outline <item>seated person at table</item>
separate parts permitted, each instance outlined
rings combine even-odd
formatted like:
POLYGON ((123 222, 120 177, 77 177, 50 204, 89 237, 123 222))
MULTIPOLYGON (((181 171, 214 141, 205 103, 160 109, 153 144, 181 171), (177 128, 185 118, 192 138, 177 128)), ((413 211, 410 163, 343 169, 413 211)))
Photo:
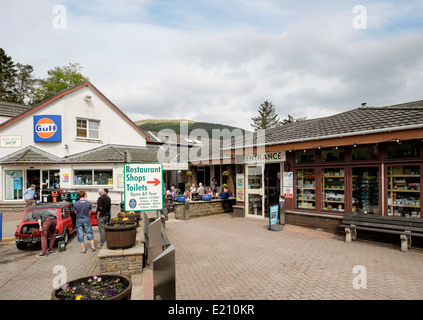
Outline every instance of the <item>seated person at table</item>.
POLYGON ((210 186, 207 191, 206 193, 207 195, 211 195, 213 199, 214 197, 215 199, 215 192, 213 191, 211 186, 210 186))
POLYGON ((229 197, 233 196, 232 195, 232 193, 228 188, 224 188, 223 192, 228 193, 229 193, 229 197))
POLYGON ((197 191, 199 196, 201 196, 205 194, 205 189, 201 182, 199 183, 199 187, 197 191))
POLYGON ((189 199, 192 200, 192 194, 190 190, 190 189, 187 188, 184 193, 185 196, 188 196, 189 199))
POLYGON ((171 195, 173 200, 176 201, 177 199, 177 190, 176 190, 174 185, 172 185, 171 188, 170 193, 171 195))

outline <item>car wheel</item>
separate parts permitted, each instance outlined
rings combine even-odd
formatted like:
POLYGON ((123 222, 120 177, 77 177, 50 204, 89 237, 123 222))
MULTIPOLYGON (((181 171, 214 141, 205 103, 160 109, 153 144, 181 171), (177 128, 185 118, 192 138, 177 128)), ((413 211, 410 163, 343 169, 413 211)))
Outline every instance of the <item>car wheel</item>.
POLYGON ((22 242, 20 243, 16 243, 17 249, 22 250, 27 248, 28 243, 22 242))
POLYGON ((69 239, 69 231, 66 229, 64 232, 64 233, 62 237, 62 241, 64 241, 66 245, 68 243, 69 239))

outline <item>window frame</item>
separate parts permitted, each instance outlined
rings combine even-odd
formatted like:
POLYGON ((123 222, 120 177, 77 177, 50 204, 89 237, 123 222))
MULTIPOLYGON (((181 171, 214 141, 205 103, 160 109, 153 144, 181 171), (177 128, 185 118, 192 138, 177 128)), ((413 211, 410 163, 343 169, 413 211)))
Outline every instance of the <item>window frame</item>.
POLYGON ((100 120, 85 118, 77 117, 76 120, 76 139, 93 140, 101 140, 100 133, 100 120), (78 134, 78 130, 85 130, 86 132, 86 136, 79 136, 78 134), (85 127, 86 128, 79 126, 78 122, 80 121, 85 121, 86 124, 85 127), (94 123, 98 124, 96 129, 92 129, 90 128, 90 124, 94 123), (94 131, 95 130, 97 133, 97 137, 92 137, 90 133, 90 131, 94 131))
POLYGON ((113 186, 114 179, 113 178, 113 168, 96 168, 88 169, 80 168, 76 168, 74 169, 73 170, 73 186, 85 186, 89 187, 106 186, 113 186), (95 171, 102 171, 102 172, 106 171, 110 171, 111 173, 112 183, 111 185, 107 183, 108 184, 97 184, 93 183, 96 181, 94 179, 95 175, 95 171), (91 171, 91 184, 76 184, 75 182, 75 178, 76 174, 74 173, 77 171, 91 171))

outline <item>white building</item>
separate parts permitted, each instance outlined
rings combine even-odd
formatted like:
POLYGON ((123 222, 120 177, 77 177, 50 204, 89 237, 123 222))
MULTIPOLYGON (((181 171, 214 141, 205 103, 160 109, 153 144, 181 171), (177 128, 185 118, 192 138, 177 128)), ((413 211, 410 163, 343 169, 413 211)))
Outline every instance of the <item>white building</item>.
POLYGON ((33 183, 40 189, 40 195, 44 195, 58 188, 70 192, 85 190, 90 200, 95 201, 98 196, 97 190, 100 186, 109 189, 109 194, 115 204, 123 199, 124 184, 123 179, 123 166, 125 161, 140 162, 157 162, 157 145, 150 145, 146 143, 149 138, 117 107, 89 82, 72 87, 8 120, 0 124, 0 202, 23 203, 23 191, 33 183))

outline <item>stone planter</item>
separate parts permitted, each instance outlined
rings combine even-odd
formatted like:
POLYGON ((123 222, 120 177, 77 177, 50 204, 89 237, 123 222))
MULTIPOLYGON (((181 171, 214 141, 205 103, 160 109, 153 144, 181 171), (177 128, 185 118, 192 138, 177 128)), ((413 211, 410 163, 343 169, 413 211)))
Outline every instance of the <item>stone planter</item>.
POLYGON ((136 234, 137 226, 136 222, 120 221, 114 221, 116 222, 111 222, 105 225, 106 244, 108 249, 124 249, 129 248, 135 245, 136 241, 136 234))
POLYGON ((51 299, 54 300, 130 300, 132 292, 132 283, 129 277, 118 275, 100 275, 94 276, 80 278, 70 281, 65 288, 54 289, 51 294, 51 299))

